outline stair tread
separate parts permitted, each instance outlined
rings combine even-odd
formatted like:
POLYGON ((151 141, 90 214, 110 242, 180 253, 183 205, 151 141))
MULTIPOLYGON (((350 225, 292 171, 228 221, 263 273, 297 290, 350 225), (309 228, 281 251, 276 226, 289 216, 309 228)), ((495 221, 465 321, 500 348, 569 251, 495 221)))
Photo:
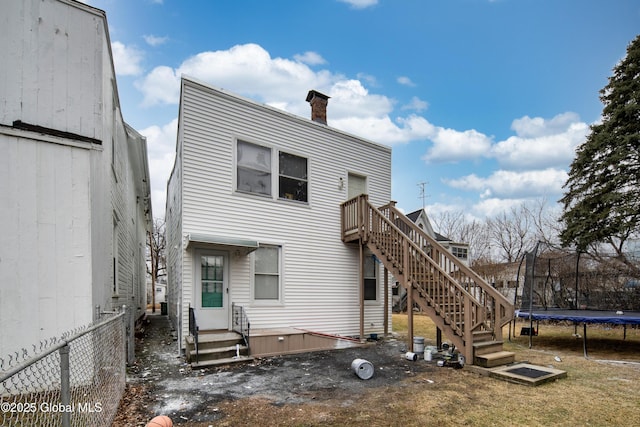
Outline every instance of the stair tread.
POLYGON ((241 356, 239 357, 235 357, 218 359, 201 361, 196 363, 195 362, 191 364, 191 368, 202 368, 207 367, 224 365, 236 363, 250 362, 253 361, 253 357, 249 356, 241 356))
POLYGON ((505 343, 502 341, 490 340, 492 341, 486 341, 474 342, 473 345, 476 348, 488 347, 496 345, 502 345, 505 343))
MULTIPOLYGON (((208 354, 213 354, 226 352, 231 351, 236 351, 236 347, 235 345, 233 346, 220 347, 200 349, 198 352, 199 355, 208 354)), ((246 350, 249 348, 246 346, 242 346, 242 344, 239 348, 240 351, 246 350)), ((190 350, 190 355, 195 355, 197 350, 193 349, 195 350, 190 350)))
POLYGON ((505 350, 497 352, 480 355, 477 355, 476 358, 479 358, 487 360, 494 360, 502 358, 510 357, 511 356, 515 356, 515 352, 505 351, 503 351, 505 350))

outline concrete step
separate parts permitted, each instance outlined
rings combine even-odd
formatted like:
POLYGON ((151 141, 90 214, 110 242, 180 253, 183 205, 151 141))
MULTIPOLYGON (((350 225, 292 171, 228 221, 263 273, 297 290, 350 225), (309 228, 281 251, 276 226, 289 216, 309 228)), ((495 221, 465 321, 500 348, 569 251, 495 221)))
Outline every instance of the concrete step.
MULTIPOLYGON (((244 345, 244 340, 240 334, 233 332, 215 332, 217 333, 200 332, 198 335, 198 346, 200 350, 203 350, 209 348, 223 347, 238 344, 244 345)), ((192 348, 195 346, 193 336, 186 336, 186 345, 192 348)))
POLYGON ((240 355, 240 357, 232 357, 220 359, 208 360, 201 360, 197 363, 191 363, 192 369, 198 369, 210 367, 226 365, 240 363, 247 363, 253 361, 253 357, 240 355))
POLYGON ((492 353, 484 354, 475 356, 474 364, 487 368, 510 364, 515 361, 515 353, 507 351, 499 351, 492 353))
MULTIPOLYGON (((203 349, 201 347, 198 352, 198 357, 199 361, 204 360, 225 359, 223 358, 232 357, 236 355, 237 351, 242 355, 248 354, 248 347, 244 346, 239 346, 238 350, 234 344, 233 346, 229 346, 203 349)), ((190 352, 190 360, 195 360, 196 356, 196 350, 192 349, 190 352)))

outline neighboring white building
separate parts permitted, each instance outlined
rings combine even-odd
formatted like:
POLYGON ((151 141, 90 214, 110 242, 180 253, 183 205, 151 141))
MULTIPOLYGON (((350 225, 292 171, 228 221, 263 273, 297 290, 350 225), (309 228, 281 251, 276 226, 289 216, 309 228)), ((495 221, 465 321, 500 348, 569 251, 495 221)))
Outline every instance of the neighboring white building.
POLYGON ((429 219, 424 209, 420 209, 405 215, 411 220, 420 228, 426 232, 431 237, 443 246, 467 266, 469 266, 469 245, 466 243, 455 242, 448 238, 434 231, 429 219))
MULTIPOLYGON (((382 205, 389 202, 391 189, 391 149, 326 126, 326 96, 314 91, 309 92, 307 99, 312 105, 312 121, 244 98, 189 78, 182 78, 175 166, 168 183, 166 218, 167 229, 168 309, 179 333, 182 347, 188 331, 188 309, 193 306, 199 329, 231 329, 231 303, 243 306, 253 329, 295 328, 345 336, 358 335, 360 322, 359 249, 341 241, 341 203, 358 194, 367 193, 373 204, 382 205)), ((382 332, 384 315, 382 268, 371 255, 365 263, 365 299, 364 322, 366 334, 382 332)))
POLYGON ((105 12, 72 0, 21 0, 2 2, 0 21, 0 50, 3 56, 0 71, 0 234, 0 357, 91 322, 102 311, 109 311, 125 305, 131 308, 131 322, 143 313, 145 305, 145 235, 151 224, 150 191, 145 139, 124 122, 121 113, 105 12))

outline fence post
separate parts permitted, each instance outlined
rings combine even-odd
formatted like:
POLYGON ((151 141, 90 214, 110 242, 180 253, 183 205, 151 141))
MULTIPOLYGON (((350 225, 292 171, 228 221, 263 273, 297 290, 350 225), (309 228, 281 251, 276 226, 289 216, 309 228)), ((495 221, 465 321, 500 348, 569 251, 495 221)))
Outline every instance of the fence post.
POLYGON ((71 412, 66 410, 70 404, 70 369, 69 358, 70 348, 68 344, 66 344, 58 351, 60 352, 61 382, 61 403, 65 409, 62 412, 62 427, 70 427, 70 420, 71 412))
POLYGON ((133 312, 127 305, 123 305, 121 309, 125 312, 124 319, 126 327, 125 328, 125 340, 126 362, 128 364, 132 364, 135 360, 135 342, 133 337, 134 333, 135 326, 133 318, 133 312))

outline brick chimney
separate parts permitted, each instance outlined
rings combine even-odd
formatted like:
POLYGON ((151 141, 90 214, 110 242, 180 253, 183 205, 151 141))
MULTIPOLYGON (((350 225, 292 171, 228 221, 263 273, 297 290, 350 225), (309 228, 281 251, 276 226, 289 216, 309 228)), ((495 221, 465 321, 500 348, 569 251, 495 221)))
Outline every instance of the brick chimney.
POLYGON ((311 120, 326 125, 327 123, 327 117, 326 110, 328 102, 329 96, 323 94, 319 92, 314 90, 310 90, 305 100, 310 103, 311 107, 311 120))

